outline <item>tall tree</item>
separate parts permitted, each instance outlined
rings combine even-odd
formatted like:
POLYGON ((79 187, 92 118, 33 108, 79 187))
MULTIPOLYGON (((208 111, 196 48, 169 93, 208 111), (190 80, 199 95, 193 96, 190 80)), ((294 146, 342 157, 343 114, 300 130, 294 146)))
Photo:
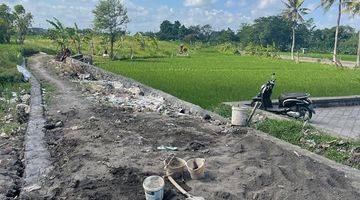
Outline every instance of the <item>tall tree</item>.
POLYGON ((0 4, 0 43, 10 43, 11 33, 12 26, 13 20, 13 16, 9 7, 5 4, 0 4))
POLYGON ((292 23, 292 38, 291 53, 291 57, 294 61, 294 52, 296 37, 295 39, 296 35, 295 31, 297 26, 298 26, 299 22, 303 22, 305 21, 303 17, 303 15, 307 14, 309 13, 309 9, 303 7, 304 0, 287 0, 283 2, 286 8, 282 11, 282 15, 286 18, 290 20, 292 23))
POLYGON ((336 3, 334 2, 338 2, 338 11, 337 22, 336 26, 334 42, 333 57, 333 62, 337 63, 337 52, 338 42, 339 28, 341 19, 343 3, 344 3, 343 0, 321 0, 321 6, 324 7, 325 11, 327 11, 336 3))
MULTIPOLYGON (((354 0, 345 0, 344 5, 346 7, 346 11, 350 13, 354 16, 356 15, 360 15, 360 1, 354 0)), ((359 67, 360 67, 360 31, 358 31, 358 42, 357 59, 356 66, 359 67)))
POLYGON ((94 24, 95 28, 99 30, 108 34, 110 38, 110 57, 114 59, 114 53, 113 48, 116 41, 117 35, 122 32, 123 26, 129 22, 129 19, 127 14, 127 10, 123 5, 121 0, 100 0, 100 1, 93 11, 94 15, 95 15, 94 24))
POLYGON ((15 7, 14 5, 14 10, 13 14, 14 20, 14 25, 15 31, 17 34, 17 42, 21 44, 23 44, 23 43, 25 39, 25 35, 26 35, 28 30, 31 25, 33 17, 31 13, 27 13, 22 5, 16 5, 15 7))

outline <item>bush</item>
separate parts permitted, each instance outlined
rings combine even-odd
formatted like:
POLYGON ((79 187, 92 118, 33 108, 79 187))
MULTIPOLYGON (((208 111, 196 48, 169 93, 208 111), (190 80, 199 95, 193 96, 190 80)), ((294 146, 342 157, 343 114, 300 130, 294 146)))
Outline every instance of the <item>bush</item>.
POLYGON ((224 43, 216 46, 216 48, 219 52, 229 54, 233 54, 237 52, 238 52, 238 47, 234 44, 227 42, 229 43, 224 43))
POLYGON ((22 56, 27 57, 31 56, 40 52, 42 52, 52 55, 56 54, 56 51, 52 49, 41 47, 36 47, 24 46, 20 51, 22 55, 22 56))
POLYGON ((245 47, 245 50, 246 54, 250 55, 261 56, 273 58, 278 58, 279 56, 279 50, 273 45, 274 46, 270 46, 264 47, 259 45, 255 45, 251 43, 249 45, 245 47))

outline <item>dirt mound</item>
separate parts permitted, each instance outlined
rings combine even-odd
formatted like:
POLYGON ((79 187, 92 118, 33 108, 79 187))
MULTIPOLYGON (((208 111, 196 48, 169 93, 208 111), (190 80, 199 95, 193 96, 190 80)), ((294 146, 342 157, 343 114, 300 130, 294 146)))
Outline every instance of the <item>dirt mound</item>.
MULTIPOLYGON (((299 156, 292 151, 287 150, 272 142, 256 136, 254 130, 248 129, 235 129, 225 124, 216 124, 212 121, 203 120, 202 117, 176 112, 169 114, 162 112, 140 109, 123 109, 125 107, 99 103, 92 93, 83 89, 80 84, 71 83, 64 78, 60 79, 47 68, 33 68, 38 75, 43 74, 44 81, 48 81, 54 84, 58 89, 53 102, 49 105, 48 118, 59 120, 63 121, 63 127, 47 130, 47 138, 53 159, 55 168, 51 173, 46 183, 48 190, 52 192, 51 198, 84 199, 144 199, 142 182, 147 175, 163 175, 163 162, 171 153, 186 160, 197 157, 206 158, 206 178, 202 180, 190 180, 188 174, 184 175, 185 182, 178 180, 190 193, 210 199, 357 199, 360 194, 352 179, 341 172, 306 156, 299 156), (160 145, 178 147, 178 151, 158 150, 160 145), (72 115, 61 114, 71 112, 72 115)), ((186 199, 167 182, 165 189, 165 199, 186 199)), ((45 62, 36 56, 37 62, 45 62)))

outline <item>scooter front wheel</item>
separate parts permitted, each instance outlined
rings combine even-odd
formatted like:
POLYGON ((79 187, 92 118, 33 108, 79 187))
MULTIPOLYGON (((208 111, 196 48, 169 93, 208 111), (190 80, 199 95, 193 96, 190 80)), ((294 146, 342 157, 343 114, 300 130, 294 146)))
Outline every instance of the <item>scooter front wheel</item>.
POLYGON ((304 121, 307 121, 311 119, 312 117, 312 111, 310 110, 311 109, 305 106, 300 106, 298 111, 299 111, 300 116, 297 118, 304 121))

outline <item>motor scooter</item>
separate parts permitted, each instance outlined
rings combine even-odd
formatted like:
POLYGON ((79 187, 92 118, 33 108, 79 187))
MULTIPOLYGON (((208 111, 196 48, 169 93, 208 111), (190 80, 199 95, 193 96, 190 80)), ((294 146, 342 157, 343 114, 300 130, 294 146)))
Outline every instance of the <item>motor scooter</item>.
POLYGON ((283 93, 279 96, 278 100, 278 104, 273 104, 271 100, 272 92, 274 88, 276 80, 275 77, 275 73, 273 73, 271 79, 265 84, 261 86, 260 93, 252 99, 251 107, 257 106, 261 109, 278 114, 281 114, 306 121, 310 120, 313 114, 315 114, 314 105, 310 98, 310 94, 306 93, 283 93))

